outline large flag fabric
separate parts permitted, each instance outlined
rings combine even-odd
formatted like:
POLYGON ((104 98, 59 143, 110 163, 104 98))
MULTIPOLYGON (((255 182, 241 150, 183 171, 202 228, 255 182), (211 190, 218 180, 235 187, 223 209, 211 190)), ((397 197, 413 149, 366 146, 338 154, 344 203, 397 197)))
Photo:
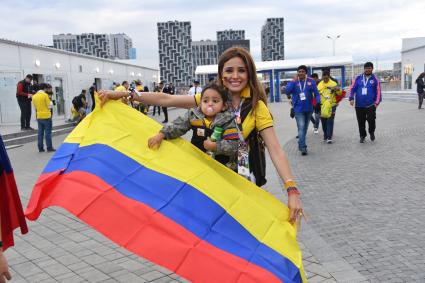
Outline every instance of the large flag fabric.
POLYGON ((20 227, 21 233, 24 234, 28 232, 27 224, 26 223, 22 206, 19 196, 14 176, 13 170, 2 139, 0 134, 0 208, 1 230, 2 234, 3 250, 5 250, 9 247, 14 245, 13 232, 16 228, 20 227))
POLYGON ((118 101, 110 101, 102 108, 97 108, 79 124, 63 143, 49 162, 35 185, 26 212, 27 219, 36 220, 44 208, 51 206, 61 206, 119 245, 164 267, 193 282, 268 282, 306 282, 300 250, 296 240, 296 228, 288 222, 289 209, 273 196, 214 160, 183 139, 164 141, 158 150, 149 149, 147 145, 148 138, 156 134, 161 127, 158 123, 118 101))

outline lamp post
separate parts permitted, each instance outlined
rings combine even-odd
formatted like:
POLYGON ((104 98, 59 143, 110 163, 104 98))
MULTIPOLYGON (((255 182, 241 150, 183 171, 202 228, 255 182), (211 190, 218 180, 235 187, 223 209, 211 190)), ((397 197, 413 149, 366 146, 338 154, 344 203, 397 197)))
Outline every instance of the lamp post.
POLYGON ((327 34, 327 38, 331 39, 333 44, 333 56, 335 56, 335 41, 339 38, 340 38, 341 35, 337 35, 335 38, 328 35, 327 34))

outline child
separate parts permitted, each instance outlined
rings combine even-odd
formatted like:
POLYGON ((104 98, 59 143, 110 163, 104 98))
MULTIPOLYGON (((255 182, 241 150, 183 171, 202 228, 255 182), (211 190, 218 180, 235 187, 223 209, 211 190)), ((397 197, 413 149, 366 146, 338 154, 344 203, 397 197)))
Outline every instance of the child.
POLYGON ((209 151, 213 152, 216 160, 234 170, 236 169, 236 155, 238 147, 238 143, 239 139, 237 127, 233 113, 227 110, 227 102, 228 96, 225 89, 214 83, 209 85, 202 91, 201 98, 201 106, 191 109, 183 116, 179 117, 170 124, 162 128, 156 136, 150 138, 148 142, 149 148, 159 147, 163 139, 173 139, 182 136, 191 129, 193 132, 191 142, 201 150, 205 152, 209 151), (213 141, 210 138, 216 127, 222 128, 223 132, 221 140, 213 141))

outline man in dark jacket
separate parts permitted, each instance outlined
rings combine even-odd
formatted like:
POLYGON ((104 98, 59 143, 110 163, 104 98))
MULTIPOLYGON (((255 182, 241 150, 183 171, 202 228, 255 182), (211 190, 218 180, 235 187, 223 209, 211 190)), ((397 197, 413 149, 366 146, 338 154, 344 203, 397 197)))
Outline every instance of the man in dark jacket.
POLYGON ((422 106, 425 94, 425 84, 424 80, 425 76, 425 71, 418 76, 418 77, 415 82, 416 82, 417 86, 418 100, 419 104, 418 105, 418 109, 422 109, 422 106))
POLYGON ((17 99, 21 112, 20 123, 21 121, 21 130, 34 130, 34 129, 30 127, 31 111, 31 105, 32 89, 31 82, 33 78, 32 75, 28 74, 25 78, 25 79, 19 82, 18 81, 16 95, 17 99))

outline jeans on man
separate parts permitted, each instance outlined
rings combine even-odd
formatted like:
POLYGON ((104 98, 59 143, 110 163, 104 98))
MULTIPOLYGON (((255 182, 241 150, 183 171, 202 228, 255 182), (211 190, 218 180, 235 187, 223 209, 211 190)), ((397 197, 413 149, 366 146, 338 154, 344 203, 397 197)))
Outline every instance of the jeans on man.
POLYGON ((364 138, 367 136, 366 129, 366 121, 368 122, 369 128, 369 130, 368 128, 370 134, 374 134, 376 127, 376 109, 375 105, 373 105, 366 108, 360 108, 356 107, 356 114, 358 123, 360 138, 364 138))
POLYGON ((43 140, 45 135, 47 150, 51 150, 53 149, 52 142, 52 119, 50 118, 48 119, 37 119, 38 123, 38 147, 39 151, 43 151, 44 149, 43 140))
POLYGON ((313 116, 314 116, 314 120, 313 125, 314 129, 318 129, 319 127, 320 121, 321 119, 320 114, 320 110, 318 111, 314 111, 313 116))
POLYGON ((332 109, 332 113, 331 117, 327 118, 321 118, 322 123, 322 127, 324 135, 324 140, 332 139, 333 134, 334 122, 335 116, 336 106, 333 106, 332 109))
POLYGON ((298 131, 298 138, 299 150, 303 150, 307 148, 306 141, 306 135, 308 128, 309 123, 313 112, 301 112, 297 113, 296 111, 295 115, 298 131))
POLYGON ((153 110, 153 115, 154 117, 157 109, 158 113, 158 116, 162 115, 161 114, 161 110, 160 112, 161 108, 160 106, 152 106, 154 107, 153 110))
POLYGON ((26 129, 30 128, 31 111, 32 111, 31 105, 31 101, 29 98, 22 96, 17 96, 17 99, 21 112, 20 120, 21 124, 21 129, 26 129))

